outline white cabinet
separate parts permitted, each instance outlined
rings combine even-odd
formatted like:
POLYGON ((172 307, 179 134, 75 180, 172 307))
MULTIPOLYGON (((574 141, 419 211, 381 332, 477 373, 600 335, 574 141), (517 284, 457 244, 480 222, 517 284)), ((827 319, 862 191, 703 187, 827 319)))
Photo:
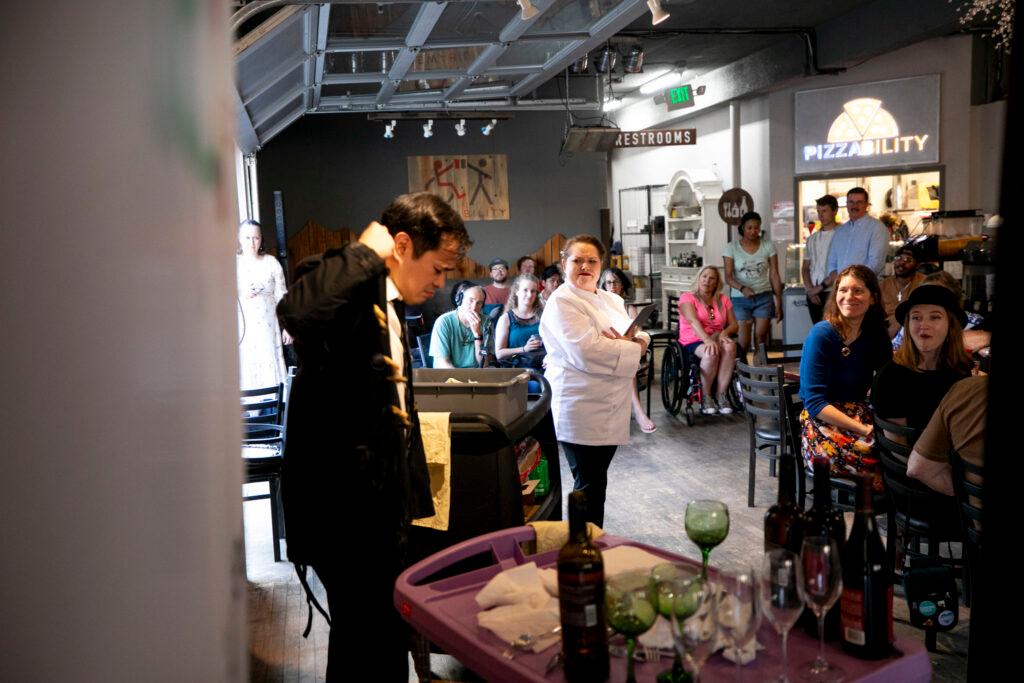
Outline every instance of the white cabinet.
POLYGON ((704 264, 722 265, 722 253, 728 238, 728 227, 718 215, 718 203, 723 191, 721 180, 709 169, 676 172, 668 185, 665 203, 665 265, 662 271, 662 320, 668 322, 668 299, 690 290, 700 266, 704 264))

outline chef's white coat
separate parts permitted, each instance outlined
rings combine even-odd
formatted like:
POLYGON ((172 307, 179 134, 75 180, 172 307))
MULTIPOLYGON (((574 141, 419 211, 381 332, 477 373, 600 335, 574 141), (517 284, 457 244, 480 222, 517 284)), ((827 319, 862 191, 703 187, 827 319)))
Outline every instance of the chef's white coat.
POLYGON ((631 322, 620 296, 603 290, 589 292, 565 283, 548 298, 540 322, 540 333, 547 354, 545 375, 552 387, 551 407, 558 440, 583 445, 620 445, 628 442, 631 410, 631 387, 641 359, 641 346, 633 341, 608 339, 601 332, 613 327, 622 334, 631 322))

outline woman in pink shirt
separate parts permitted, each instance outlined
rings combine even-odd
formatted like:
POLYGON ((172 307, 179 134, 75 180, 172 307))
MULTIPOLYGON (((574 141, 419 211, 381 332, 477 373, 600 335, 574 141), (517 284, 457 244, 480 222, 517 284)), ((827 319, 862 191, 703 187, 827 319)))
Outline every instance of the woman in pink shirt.
POLYGON ((729 297, 721 294, 721 278, 716 266, 706 265, 698 273, 693 290, 679 296, 679 342, 688 354, 694 354, 699 358, 703 400, 702 411, 705 415, 730 414, 732 410, 726 394, 733 372, 736 355, 736 346, 730 336, 739 329, 729 297), (711 397, 712 383, 716 376, 718 392, 717 408, 711 397))

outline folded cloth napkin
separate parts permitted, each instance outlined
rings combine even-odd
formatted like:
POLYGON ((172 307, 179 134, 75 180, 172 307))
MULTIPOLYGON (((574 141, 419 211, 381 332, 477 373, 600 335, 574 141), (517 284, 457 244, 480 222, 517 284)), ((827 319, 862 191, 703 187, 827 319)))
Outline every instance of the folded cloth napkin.
MULTIPOLYGON (((764 648, 758 642, 756 637, 751 638, 742 648, 738 649, 730 645, 730 641, 726 636, 723 629, 719 629, 714 651, 722 649, 722 656, 731 661, 746 665, 755 659, 757 650, 764 648)), ((727 594, 723 592, 719 593, 718 600, 719 610, 718 615, 720 624, 724 626, 730 626, 733 619, 739 618, 743 623, 752 618, 752 611, 749 605, 745 607, 738 604, 737 598, 733 595, 727 594)))
POLYGON ((419 416, 421 431, 428 471, 435 514, 429 517, 413 520, 414 525, 431 528, 443 531, 448 530, 451 498, 450 478, 451 474, 451 457, 450 412, 420 412, 419 416))
POLYGON ((559 602, 546 591, 535 563, 531 562, 499 573, 489 581, 475 598, 478 605, 485 610, 477 614, 478 625, 489 630, 503 640, 510 643, 526 633, 538 638, 530 648, 535 652, 540 652, 560 641, 560 634, 550 632, 559 625, 559 602))
MULTIPOLYGON (((568 521, 535 521, 528 524, 534 528, 536 539, 536 552, 540 553, 560 549, 568 541, 568 521)), ((604 534, 603 530, 589 521, 587 527, 591 539, 595 540, 604 534)))

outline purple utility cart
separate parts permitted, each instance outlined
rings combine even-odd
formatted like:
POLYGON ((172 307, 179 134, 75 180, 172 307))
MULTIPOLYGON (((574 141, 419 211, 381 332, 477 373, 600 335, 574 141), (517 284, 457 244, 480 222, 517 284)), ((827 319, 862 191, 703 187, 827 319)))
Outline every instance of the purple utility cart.
MULTIPOLYGON (((565 681, 561 667, 545 677, 545 667, 557 650, 557 645, 537 654, 526 652, 509 661, 500 655, 508 645, 490 632, 477 626, 476 615, 480 610, 474 599, 481 588, 500 571, 531 561, 543 568, 555 564, 557 551, 527 556, 520 546, 532 543, 535 537, 532 527, 524 526, 491 533, 468 540, 429 557, 409 568, 396 581, 394 602, 404 619, 425 637, 485 679, 499 683, 556 682, 565 681)), ((838 662, 846 672, 845 681, 917 683, 931 681, 931 666, 924 645, 914 640, 898 639, 896 645, 902 655, 878 661, 864 661, 847 656, 835 645, 826 644, 828 660, 838 662)), ((780 638, 767 624, 757 635, 764 647, 753 664, 743 668, 746 680, 758 681, 777 676, 781 671, 780 638)), ((815 657, 817 642, 798 631, 792 631, 789 644, 790 677, 797 680, 796 667, 815 657)), ((716 654, 706 664, 700 679, 710 683, 735 680, 735 665, 716 654)), ((671 561, 692 561, 657 548, 606 534, 595 542, 603 549, 624 545, 634 546, 671 561)), ((671 665, 671 658, 667 657, 660 662, 636 664, 638 681, 654 681, 657 674, 671 665)), ((612 657, 610 682, 624 681, 625 677, 625 660, 612 657)))

